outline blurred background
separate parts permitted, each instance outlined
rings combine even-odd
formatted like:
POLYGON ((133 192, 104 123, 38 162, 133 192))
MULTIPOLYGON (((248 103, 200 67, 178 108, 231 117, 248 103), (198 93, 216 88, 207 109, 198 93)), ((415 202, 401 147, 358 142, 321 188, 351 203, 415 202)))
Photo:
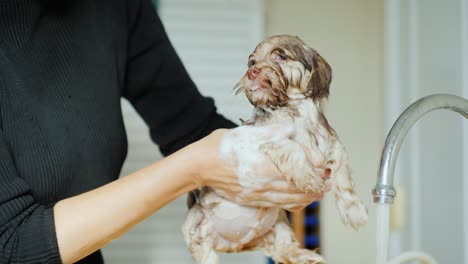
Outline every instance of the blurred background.
MULTIPOLYGON (((331 194, 321 203, 320 218, 321 251, 330 264, 358 264, 375 262, 375 213, 370 192, 375 183, 379 160, 385 137, 396 118, 408 105, 424 95, 435 93, 449 93, 468 97, 468 0, 291 0, 160 0, 156 5, 170 38, 192 77, 202 93, 215 99, 219 111, 233 120, 249 117, 252 107, 243 96, 235 96, 232 89, 245 72, 248 55, 264 37, 276 34, 290 34, 299 36, 310 46, 316 49, 332 66, 334 73, 326 115, 346 146, 349 153, 358 192, 369 208, 369 224, 357 233, 341 225, 331 194)), ((391 257, 409 249, 425 250, 431 254, 441 263, 468 263, 468 172, 468 125, 459 116, 452 113, 440 111, 423 118, 409 134, 399 157, 396 179, 401 191, 394 209, 390 248, 391 257)), ((111 264, 146 263, 192 263, 180 231, 180 227, 186 214, 185 197, 181 197, 124 236, 114 241, 103 250, 106 261, 111 264)), ((126 175, 161 158, 156 146, 149 140, 147 128, 127 103, 122 101, 129 140, 129 154, 121 175, 126 175)), ((261 253, 222 255, 222 264, 246 263, 267 263, 261 253)))

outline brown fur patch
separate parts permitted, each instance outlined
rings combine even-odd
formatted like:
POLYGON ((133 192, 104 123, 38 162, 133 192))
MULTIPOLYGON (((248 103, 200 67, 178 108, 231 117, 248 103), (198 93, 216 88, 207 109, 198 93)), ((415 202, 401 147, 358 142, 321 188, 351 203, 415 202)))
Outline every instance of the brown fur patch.
POLYGON ((316 51, 313 60, 313 72, 311 77, 309 81, 308 89, 310 96, 315 100, 321 99, 323 98, 327 98, 329 94, 329 90, 332 77, 332 71, 330 66, 316 51))

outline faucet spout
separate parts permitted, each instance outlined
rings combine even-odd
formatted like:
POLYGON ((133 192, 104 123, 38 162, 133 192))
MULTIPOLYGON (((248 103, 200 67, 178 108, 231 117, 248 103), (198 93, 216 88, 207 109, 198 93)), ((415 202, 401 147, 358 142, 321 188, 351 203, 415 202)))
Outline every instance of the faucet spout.
POLYGON ((422 98, 412 104, 402 113, 394 124, 387 137, 381 159, 379 171, 376 185, 372 191, 374 199, 374 203, 382 203, 393 204, 396 193, 394 186, 394 175, 397 158, 401 146, 406 136, 411 128, 421 116, 435 109, 448 109, 459 113, 466 118, 468 118, 468 100, 454 95, 444 94, 434 94, 422 98))

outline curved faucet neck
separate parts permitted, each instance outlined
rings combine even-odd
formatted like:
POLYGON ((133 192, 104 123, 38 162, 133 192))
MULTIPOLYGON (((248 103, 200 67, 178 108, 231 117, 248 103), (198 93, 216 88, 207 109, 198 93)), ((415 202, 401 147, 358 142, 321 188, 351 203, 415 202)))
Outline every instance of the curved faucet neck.
POLYGON ((454 95, 444 94, 436 94, 421 98, 408 107, 400 116, 394 124, 387 137, 382 155, 377 182, 372 192, 374 199, 374 203, 387 203, 392 204, 396 195, 396 192, 394 186, 394 175, 398 154, 402 144, 411 127, 415 124, 417 120, 425 114, 436 109, 448 109, 459 113, 468 119, 468 100, 454 95))

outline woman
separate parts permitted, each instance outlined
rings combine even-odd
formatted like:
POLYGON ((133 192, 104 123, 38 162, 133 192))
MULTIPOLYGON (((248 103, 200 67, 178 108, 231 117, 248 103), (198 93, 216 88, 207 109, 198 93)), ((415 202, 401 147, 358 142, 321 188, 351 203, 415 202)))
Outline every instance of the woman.
MULTIPOLYGON (((98 250, 177 197, 202 185, 227 190, 233 196, 244 190, 239 184, 234 168, 216 156, 220 141, 227 130, 211 131, 221 128, 233 128, 234 124, 217 114, 212 100, 201 96, 179 60, 165 33, 160 21, 149 0, 0 0, 0 263, 102 263, 102 258, 98 250), (147 123, 153 140, 168 157, 128 176, 118 179, 127 148, 120 104, 121 97, 128 99, 147 123)), ((266 195, 271 206, 304 206, 318 196, 301 194, 288 182, 280 182, 275 191, 259 187, 255 191, 260 193, 269 191, 279 195, 266 195)), ((271 164, 259 164, 259 168, 268 171, 274 177, 279 175, 271 164)), ((242 203, 253 205, 258 201, 246 200, 242 203)))

